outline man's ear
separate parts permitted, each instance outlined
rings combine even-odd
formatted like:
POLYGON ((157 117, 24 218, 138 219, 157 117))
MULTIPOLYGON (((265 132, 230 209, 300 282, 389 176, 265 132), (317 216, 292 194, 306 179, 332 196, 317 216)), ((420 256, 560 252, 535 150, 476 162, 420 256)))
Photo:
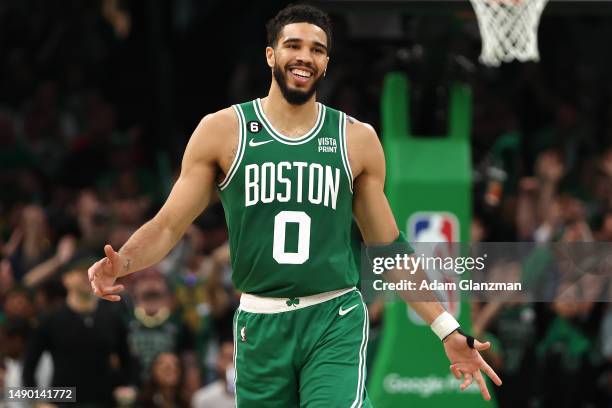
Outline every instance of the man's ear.
POLYGON ((274 50, 272 47, 268 46, 265 51, 267 63, 270 68, 273 68, 275 65, 275 59, 274 50))

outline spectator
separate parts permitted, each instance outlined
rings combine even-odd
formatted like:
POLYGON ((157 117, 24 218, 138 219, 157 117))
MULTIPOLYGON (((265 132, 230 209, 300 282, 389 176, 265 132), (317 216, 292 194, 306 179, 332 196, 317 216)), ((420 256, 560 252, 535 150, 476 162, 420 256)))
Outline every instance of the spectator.
POLYGON ((36 313, 30 293, 26 288, 16 287, 9 291, 5 297, 2 308, 4 312, 4 318, 8 321, 21 319, 31 321, 35 318, 35 313, 36 313))
POLYGON ((219 354, 217 360, 217 370, 218 380, 204 387, 195 393, 192 399, 192 408, 205 408, 209 407, 222 408, 230 408, 235 407, 234 384, 235 371, 233 365, 233 358, 234 346, 232 341, 227 340, 221 343, 219 354))
POLYGON ((183 372, 179 357, 175 353, 167 352, 162 352, 154 358, 149 371, 149 379, 142 389, 138 399, 138 406, 144 408, 151 408, 155 407, 164 408, 175 408, 188 407, 187 401, 184 397, 182 391, 182 386, 183 372))
MULTIPOLYGON (((9 261, 5 259, 0 259, 0 304, 3 304, 6 296, 9 291, 13 288, 15 284, 11 265, 9 261)), ((2 323, 3 317, 2 309, 0 306, 0 324, 2 323)))
POLYGON ((140 382, 145 382, 149 380, 148 375, 152 372, 150 368, 155 356, 163 352, 175 353, 181 357, 190 358, 189 354, 193 348, 193 341, 192 334, 184 323, 173 316, 172 301, 171 294, 164 278, 153 269, 148 274, 144 274, 135 281, 133 289, 134 301, 133 313, 128 324, 128 339, 131 352, 139 364, 140 382))
POLYGON ((24 284, 29 287, 34 287, 44 282, 53 276, 58 270, 72 259, 76 248, 76 239, 69 235, 65 235, 59 242, 57 246, 56 253, 51 257, 30 270, 23 277, 24 284))
MULTIPOLYGON (((32 330, 31 323, 26 320, 21 319, 7 322, 4 326, 0 334, 0 356, 4 356, 4 364, 6 368, 5 379, 5 388, 12 387, 23 387, 22 379, 23 367, 27 342, 32 330)), ((42 387, 49 386, 53 369, 50 355, 46 353, 40 361, 36 369, 36 374, 37 383, 42 387)))
POLYGON ((10 258, 15 280, 19 282, 28 271, 51 257, 53 252, 51 232, 47 220, 45 213, 42 207, 31 204, 22 209, 21 218, 18 227, 14 230, 9 242, 5 248, 6 255, 10 258))
POLYGON ((612 401, 612 307, 608 306, 601 327, 600 336, 601 352, 605 360, 605 364, 601 383, 603 390, 603 400, 612 401))
POLYGON ((6 369, 5 364, 3 359, 0 359, 0 403, 0 408, 6 408, 6 403, 2 402, 1 401, 5 401, 5 383, 6 369))
MULTIPOLYGON (((188 230, 186 238, 182 244, 183 262, 175 262, 174 269, 167 268, 171 271, 169 276, 172 280, 172 285, 178 313, 181 319, 190 329, 194 333, 197 340, 195 343, 201 370, 206 380, 214 378, 215 357, 208 352, 217 350, 217 338, 225 336, 232 331, 231 324, 233 314, 237 306, 237 300, 231 282, 231 271, 229 259, 229 245, 223 244, 215 249, 210 256, 204 256, 204 243, 209 237, 209 229, 204 233, 197 227, 193 226, 188 230)), ((200 388, 199 383, 194 390, 200 388)), ((188 375, 187 382, 191 379, 188 375)))
POLYGON ((79 192, 76 202, 76 212, 75 217, 77 221, 80 233, 80 240, 77 251, 80 257, 91 256, 95 256, 97 248, 104 243, 110 234, 110 226, 112 219, 111 214, 94 191, 86 189, 79 192))
POLYGON ((66 290, 60 279, 51 279, 44 282, 35 289, 34 298, 34 302, 36 309, 39 313, 43 312, 47 313, 59 306, 63 305, 66 294, 66 290))
POLYGON ((23 380, 25 386, 37 386, 34 371, 40 357, 45 350, 49 351, 53 359, 54 367, 52 386, 59 387, 76 387, 78 402, 93 407, 105 407, 113 404, 113 389, 118 386, 127 384, 130 367, 130 356, 128 352, 126 332, 114 305, 107 302, 99 302, 91 291, 86 268, 77 266, 70 269, 63 275, 63 282, 67 291, 67 295, 65 304, 49 313, 41 322, 32 337, 27 350, 24 367, 23 380))

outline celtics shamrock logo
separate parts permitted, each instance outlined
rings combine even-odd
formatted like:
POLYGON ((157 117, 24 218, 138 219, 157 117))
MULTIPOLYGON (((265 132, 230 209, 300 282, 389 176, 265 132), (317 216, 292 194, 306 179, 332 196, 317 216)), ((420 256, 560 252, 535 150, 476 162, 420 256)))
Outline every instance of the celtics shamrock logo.
POLYGON ((299 298, 291 298, 286 301, 287 306, 291 306, 296 307, 299 303, 299 298))

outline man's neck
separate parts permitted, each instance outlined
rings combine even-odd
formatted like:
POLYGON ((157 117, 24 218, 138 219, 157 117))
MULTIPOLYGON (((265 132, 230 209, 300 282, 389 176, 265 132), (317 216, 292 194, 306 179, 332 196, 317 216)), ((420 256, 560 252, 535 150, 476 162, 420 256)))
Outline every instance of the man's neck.
POLYGON ((80 313, 87 313, 91 312, 95 310, 97 305, 97 298, 93 296, 89 298, 86 298, 74 292, 69 292, 66 299, 68 307, 75 312, 80 313))
POLYGON ((262 99, 262 106, 264 113, 275 129, 290 137, 300 137, 313 127, 317 119, 318 111, 315 94, 306 102, 301 105, 294 105, 287 102, 275 81, 273 81, 269 91, 268 96, 262 99))

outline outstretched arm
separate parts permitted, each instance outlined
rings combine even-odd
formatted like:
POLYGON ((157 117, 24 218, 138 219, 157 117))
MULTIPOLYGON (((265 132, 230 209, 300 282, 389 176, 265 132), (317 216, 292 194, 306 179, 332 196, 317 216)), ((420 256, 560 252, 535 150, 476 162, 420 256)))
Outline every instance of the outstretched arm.
MULTIPOLYGON (((391 243, 399 237, 399 231, 384 191, 385 175, 385 160, 382 147, 372 126, 352 120, 347 122, 347 133, 351 139, 348 143, 351 165, 355 176, 353 209, 354 215, 366 245, 378 245, 391 243)), ((410 306, 430 325, 444 310, 431 293, 431 301, 421 302, 409 301, 410 306)))
MULTIPOLYGON (((349 151, 349 160, 355 177, 354 186, 353 212, 367 246, 393 243, 398 237, 399 231, 384 192, 385 172, 385 160, 382 148, 374 129, 370 126, 350 119, 347 124, 347 143, 349 151)), ((489 400, 490 396, 480 370, 482 369, 497 385, 501 385, 501 380, 479 354, 478 350, 484 350, 490 347, 490 343, 481 343, 475 340, 472 349, 468 345, 466 336, 454 331, 444 339, 444 347, 451 364, 451 372, 459 379, 463 374, 464 380, 460 389, 465 389, 475 378, 479 385, 484 399, 489 400)), ((445 312, 440 303, 435 300, 435 295, 431 292, 420 295, 432 299, 425 301, 406 300, 422 319, 430 325, 445 312)), ((417 271, 417 279, 425 279, 424 271, 417 271)))
POLYGON ((184 154, 180 175, 165 203, 155 217, 136 230, 122 248, 116 253, 109 244, 104 247, 106 257, 95 263, 89 270, 89 277, 95 294, 105 299, 115 301, 121 298, 116 294, 123 289, 123 285, 113 285, 116 278, 143 269, 160 261, 176 244, 196 217, 201 213, 208 204, 213 193, 218 170, 227 159, 228 144, 238 132, 237 118, 230 108, 207 116, 200 123, 191 137, 184 154))

